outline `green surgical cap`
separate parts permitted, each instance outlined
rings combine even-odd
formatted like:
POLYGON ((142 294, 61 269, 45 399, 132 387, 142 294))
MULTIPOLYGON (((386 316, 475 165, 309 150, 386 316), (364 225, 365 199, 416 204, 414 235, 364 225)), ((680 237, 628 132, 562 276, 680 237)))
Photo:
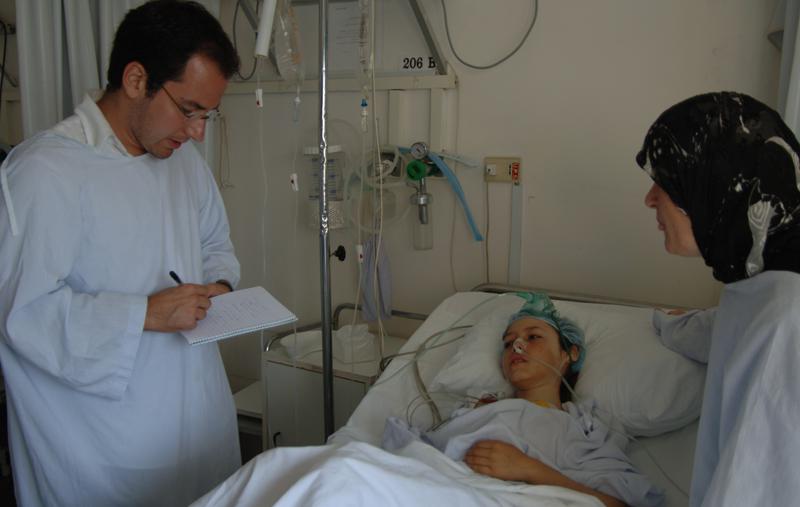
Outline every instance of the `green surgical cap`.
POLYGON ((538 319, 548 323, 556 330, 560 337, 565 349, 569 350, 572 345, 577 346, 579 353, 578 359, 571 363, 571 370, 576 373, 581 369, 586 356, 583 331, 573 322, 569 319, 560 315, 550 299, 545 293, 519 292, 514 295, 526 301, 522 308, 510 318, 509 325, 520 319, 529 317, 538 319))

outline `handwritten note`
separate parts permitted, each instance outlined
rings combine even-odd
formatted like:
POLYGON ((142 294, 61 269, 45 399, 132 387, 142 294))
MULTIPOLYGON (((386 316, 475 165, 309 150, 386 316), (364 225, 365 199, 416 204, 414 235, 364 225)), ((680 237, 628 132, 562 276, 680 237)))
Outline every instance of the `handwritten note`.
POLYGON ((296 321, 297 317, 262 287, 253 287, 235 291, 211 298, 212 305, 209 309, 206 318, 200 321, 194 330, 180 331, 191 345, 195 345, 219 340, 281 325, 296 321))

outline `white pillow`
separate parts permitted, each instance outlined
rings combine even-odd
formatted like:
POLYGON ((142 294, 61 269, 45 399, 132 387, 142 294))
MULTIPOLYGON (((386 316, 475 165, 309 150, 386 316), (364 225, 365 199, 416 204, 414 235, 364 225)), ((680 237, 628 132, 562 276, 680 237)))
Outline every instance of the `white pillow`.
POLYGON ((510 397, 513 393, 513 389, 503 376, 501 365, 502 337, 511 316, 519 310, 524 301, 516 296, 507 296, 487 303, 486 308, 490 313, 479 320, 464 336, 456 352, 435 376, 428 387, 429 393, 444 392, 479 397, 485 394, 492 393, 510 397))
MULTIPOLYGON (((653 436, 680 428, 697 418, 700 412, 705 375, 705 367, 666 348, 661 344, 651 324, 652 309, 626 306, 554 301, 556 308, 565 316, 573 320, 586 334, 587 356, 575 389, 579 400, 592 398, 597 401, 603 419, 617 421, 633 436, 653 436)), ((523 304, 519 298, 503 298, 504 304, 490 315, 481 319, 465 336, 456 353, 435 376, 429 386, 430 390, 474 395, 487 392, 512 392, 510 386, 503 377, 500 365, 501 335, 510 317, 523 304)))

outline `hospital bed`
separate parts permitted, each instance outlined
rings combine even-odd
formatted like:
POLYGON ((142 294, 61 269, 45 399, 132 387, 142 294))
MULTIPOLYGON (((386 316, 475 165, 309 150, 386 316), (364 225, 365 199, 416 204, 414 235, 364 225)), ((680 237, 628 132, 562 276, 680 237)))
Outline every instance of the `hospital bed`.
MULTIPOLYGON (((387 416, 404 417, 418 427, 429 427, 433 422, 432 411, 421 396, 415 378, 414 357, 418 367, 418 374, 444 418, 469 395, 505 390, 498 363, 500 335, 510 317, 523 303, 511 293, 518 288, 481 285, 480 290, 458 293, 444 300, 416 330, 354 411, 347 424, 331 436, 327 446, 281 447, 262 453, 201 499, 195 505, 322 505, 365 504, 411 505, 437 502, 462 505, 597 505, 596 499, 557 487, 521 485, 472 474, 463 463, 453 462, 434 449, 421 443, 394 454, 378 449, 387 416), (416 354, 424 343, 425 353, 416 354)), ((695 439, 705 374, 704 366, 662 347, 651 325, 652 306, 549 292, 560 312, 575 321, 586 333, 587 359, 575 389, 579 399, 594 398, 603 412, 599 415, 607 424, 634 438, 625 450, 637 467, 666 492, 665 506, 687 506, 695 439)))

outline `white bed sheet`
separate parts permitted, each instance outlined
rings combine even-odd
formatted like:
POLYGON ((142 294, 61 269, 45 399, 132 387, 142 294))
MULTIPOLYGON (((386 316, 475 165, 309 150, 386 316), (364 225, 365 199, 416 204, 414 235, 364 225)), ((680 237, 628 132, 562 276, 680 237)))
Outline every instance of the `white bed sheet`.
POLYGON ((398 456, 365 443, 352 442, 341 446, 333 445, 306 447, 282 447, 263 453, 246 464, 219 486, 194 503, 192 507, 259 507, 268 505, 278 507, 294 506, 339 507, 343 505, 378 505, 382 506, 450 505, 482 507, 492 505, 500 507, 601 507, 599 500, 584 494, 557 487, 510 483, 473 473, 462 463, 451 460, 429 445, 415 442, 404 448, 398 456))
MULTIPOLYGON (((394 359, 376 384, 372 387, 350 418, 347 424, 328 439, 330 443, 342 443, 360 441, 380 445, 386 418, 390 416, 406 417, 408 405, 418 396, 409 356, 394 359)), ((697 426, 696 421, 679 430, 654 437, 640 438, 629 445, 627 452, 634 464, 654 482, 665 490, 666 497, 665 507, 680 507, 688 505, 688 498, 680 491, 689 492, 697 426), (659 465, 677 485, 673 484, 660 470, 659 465)), ((424 322, 401 349, 400 353, 414 351, 432 334, 447 328, 460 319, 471 309, 495 295, 483 293, 467 292, 456 294, 444 300, 424 322)), ((420 375, 427 386, 439 370, 453 354, 458 346, 458 342, 428 351, 419 361, 420 375)), ((457 325, 475 323, 490 313, 495 304, 486 304, 471 313, 469 317, 457 325)))

